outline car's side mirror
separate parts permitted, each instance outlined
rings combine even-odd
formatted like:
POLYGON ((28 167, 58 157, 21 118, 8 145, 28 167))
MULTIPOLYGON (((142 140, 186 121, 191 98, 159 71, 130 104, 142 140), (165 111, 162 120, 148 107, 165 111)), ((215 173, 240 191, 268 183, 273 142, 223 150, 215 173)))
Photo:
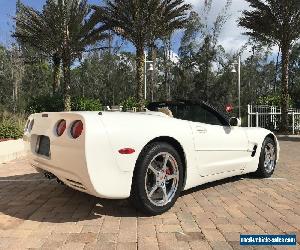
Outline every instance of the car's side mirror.
POLYGON ((235 117, 230 118, 230 122, 229 120, 230 126, 238 127, 241 127, 241 120, 235 117))

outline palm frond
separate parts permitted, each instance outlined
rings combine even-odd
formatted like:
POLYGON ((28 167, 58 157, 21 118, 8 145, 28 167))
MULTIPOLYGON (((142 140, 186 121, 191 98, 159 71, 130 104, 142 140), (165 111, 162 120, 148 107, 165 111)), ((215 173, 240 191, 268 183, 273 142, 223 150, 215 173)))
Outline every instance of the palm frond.
POLYGON ((243 27, 247 30, 245 34, 249 35, 255 39, 263 42, 279 44, 282 39, 283 34, 287 35, 286 39, 290 41, 295 39, 300 33, 300 9, 296 8, 297 0, 245 0, 250 4, 251 10, 243 11, 243 15, 239 20, 239 25, 243 27))

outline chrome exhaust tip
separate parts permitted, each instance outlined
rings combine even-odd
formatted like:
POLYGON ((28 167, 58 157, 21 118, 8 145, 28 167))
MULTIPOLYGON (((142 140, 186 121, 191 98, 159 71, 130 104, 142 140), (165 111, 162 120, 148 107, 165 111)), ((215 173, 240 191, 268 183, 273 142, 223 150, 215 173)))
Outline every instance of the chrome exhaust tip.
POLYGON ((58 178, 56 178, 57 183, 63 185, 64 185, 64 182, 62 181, 58 178))
POLYGON ((49 172, 45 172, 44 175, 47 179, 52 180, 50 179, 55 179, 56 177, 56 176, 49 172))

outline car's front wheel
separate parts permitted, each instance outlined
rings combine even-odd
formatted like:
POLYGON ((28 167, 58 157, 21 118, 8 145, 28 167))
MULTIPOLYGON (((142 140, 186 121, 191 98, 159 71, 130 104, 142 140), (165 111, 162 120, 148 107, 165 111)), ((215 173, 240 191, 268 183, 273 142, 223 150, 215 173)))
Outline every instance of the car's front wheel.
POLYGON ((276 154, 277 150, 276 148, 276 144, 272 138, 268 137, 264 140, 264 141, 262 145, 261 153, 260 155, 258 168, 256 172, 256 175, 260 177, 265 178, 271 177, 275 169, 276 165, 276 154))
POLYGON ((134 174, 131 193, 131 199, 134 205, 139 209, 149 214, 154 215, 160 214, 166 211, 172 207, 176 201, 181 191, 183 183, 183 166, 178 152, 170 145, 166 143, 154 143, 147 145, 139 157, 134 174))

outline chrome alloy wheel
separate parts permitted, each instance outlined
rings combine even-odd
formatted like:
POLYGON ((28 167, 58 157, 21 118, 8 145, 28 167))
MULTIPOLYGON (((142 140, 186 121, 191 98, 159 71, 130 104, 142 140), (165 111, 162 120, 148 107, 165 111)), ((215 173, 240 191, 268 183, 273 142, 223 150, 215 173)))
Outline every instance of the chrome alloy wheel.
POLYGON ((170 153, 162 152, 153 157, 153 158, 148 166, 145 177, 145 188, 147 197, 152 204, 156 206, 164 206, 170 202, 174 197, 178 188, 179 182, 179 174, 178 165, 174 157, 170 153))
POLYGON ((275 148, 271 143, 268 143, 265 147, 265 151, 264 166, 265 169, 268 173, 272 172, 275 166, 276 157, 275 148))

